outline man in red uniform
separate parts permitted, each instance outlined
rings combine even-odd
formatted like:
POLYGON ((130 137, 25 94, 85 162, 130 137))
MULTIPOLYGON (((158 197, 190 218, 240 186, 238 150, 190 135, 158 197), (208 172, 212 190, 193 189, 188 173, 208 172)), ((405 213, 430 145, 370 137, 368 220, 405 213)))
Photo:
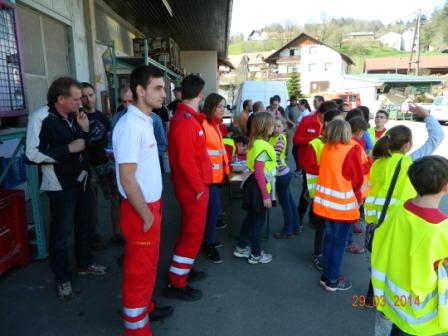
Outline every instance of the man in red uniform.
POLYGON ((123 198, 120 211, 120 224, 122 233, 126 242, 125 252, 122 291, 124 330, 127 336, 152 336, 149 324, 149 320, 159 319, 170 315, 173 311, 172 307, 155 307, 151 299, 155 284, 159 254, 159 249, 161 222, 161 208, 162 180, 157 145, 154 135, 152 118, 150 116, 152 110, 161 106, 165 97, 163 74, 160 70, 146 66, 142 66, 135 69, 131 74, 130 85, 135 104, 129 105, 127 111, 116 124, 113 134, 113 145, 119 191, 123 198))
POLYGON ((310 141, 322 134, 323 130, 323 118, 326 111, 337 108, 337 105, 331 101, 325 101, 320 104, 318 109, 313 113, 304 117, 300 123, 294 135, 293 144, 298 146, 298 155, 296 158, 297 166, 302 169, 302 191, 300 197, 298 208, 300 222, 303 223, 302 220, 308 208, 306 174, 305 166, 307 162, 310 162, 310 157, 314 156, 314 151, 309 145, 310 141))
POLYGON ((198 75, 188 75, 182 82, 182 102, 178 103, 176 113, 171 122, 168 137, 169 145, 168 149, 170 164, 172 172, 171 176, 175 194, 181 208, 181 222, 180 233, 175 248, 168 274, 168 285, 165 291, 165 296, 186 301, 196 301, 202 297, 202 292, 198 289, 193 288, 188 285, 188 281, 198 280, 205 277, 205 273, 192 270, 194 262, 200 248, 204 233, 208 202, 208 184, 212 183, 212 166, 207 152, 204 132, 201 125, 204 116, 199 113, 199 104, 203 98, 203 90, 205 83, 198 75))

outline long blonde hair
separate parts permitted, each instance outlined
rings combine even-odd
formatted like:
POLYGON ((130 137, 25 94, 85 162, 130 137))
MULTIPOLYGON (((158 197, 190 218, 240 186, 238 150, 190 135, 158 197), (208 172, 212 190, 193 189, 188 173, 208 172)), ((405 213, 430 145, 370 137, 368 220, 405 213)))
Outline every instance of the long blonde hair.
POLYGON ((249 144, 248 148, 252 147, 255 140, 258 139, 268 140, 271 135, 274 125, 274 117, 268 112, 259 112, 254 114, 252 124, 249 144))
POLYGON ((332 145, 341 144, 349 144, 351 140, 352 136, 351 127, 349 123, 345 120, 335 119, 328 123, 324 131, 324 136, 326 140, 326 144, 332 145))

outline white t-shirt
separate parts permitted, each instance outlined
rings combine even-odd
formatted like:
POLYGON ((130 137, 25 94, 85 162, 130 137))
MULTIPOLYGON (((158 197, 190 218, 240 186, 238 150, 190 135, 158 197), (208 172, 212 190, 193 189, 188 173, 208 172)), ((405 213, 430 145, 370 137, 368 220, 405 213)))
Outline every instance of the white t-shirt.
POLYGON ((133 105, 130 105, 127 111, 119 120, 114 128, 112 141, 114 154, 116 165, 116 172, 117 182, 120 194, 125 198, 127 198, 123 188, 120 182, 119 164, 128 163, 137 163, 136 178, 137 182, 140 187, 146 202, 149 203, 157 201, 161 198, 162 190, 162 179, 156 140, 154 136, 153 123, 152 118, 145 114, 133 105))

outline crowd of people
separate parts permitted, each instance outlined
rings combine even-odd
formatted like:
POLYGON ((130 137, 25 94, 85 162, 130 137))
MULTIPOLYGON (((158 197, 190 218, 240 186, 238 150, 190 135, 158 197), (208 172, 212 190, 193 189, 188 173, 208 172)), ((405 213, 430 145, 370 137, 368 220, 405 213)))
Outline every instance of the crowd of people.
POLYGON ((306 217, 315 229, 313 263, 321 273, 320 284, 327 292, 350 290, 352 284, 341 272, 345 252, 358 254, 365 253, 365 248, 353 242, 353 234, 366 233, 366 246, 372 253, 372 281, 366 285, 366 306, 375 307, 393 322, 392 335, 429 335, 448 331, 448 217, 438 210, 439 201, 448 191, 448 159, 431 155, 443 140, 444 134, 438 122, 421 107, 414 105, 410 107, 415 116, 423 118, 429 136, 422 147, 408 155, 413 143, 411 130, 404 125, 385 129, 390 115, 381 109, 375 113, 373 128, 369 125, 370 111, 365 105, 352 109, 340 99, 327 101, 321 96, 314 96, 312 109, 307 100, 291 96, 287 108, 282 108, 279 96, 272 96, 266 109, 262 101, 243 101, 243 110, 230 128, 222 124, 226 101, 220 94, 204 95, 205 81, 198 75, 188 75, 174 91, 176 99, 165 107, 166 90, 162 71, 143 65, 132 72, 129 86, 120 89, 121 106, 110 120, 97 110, 94 86, 66 77, 55 80, 48 90, 47 105, 32 113, 28 124, 26 154, 29 160, 41 166, 43 190, 47 191, 50 207, 50 265, 55 277, 57 295, 63 300, 73 298, 73 291, 69 263, 68 241, 74 227, 76 265, 79 274, 106 275, 107 267, 94 262, 92 250, 101 245, 102 238, 96 213, 99 188, 110 203, 113 242, 124 245, 122 296, 124 329, 127 335, 151 335, 150 321, 167 317, 174 311, 171 306, 157 306, 152 300, 158 266, 161 226, 163 221, 162 204, 164 157, 168 155, 173 189, 180 208, 181 224, 168 271, 164 296, 189 302, 201 299, 203 292, 189 284, 206 278, 207 274, 194 268, 195 261, 201 248, 206 259, 215 264, 223 262, 218 250, 221 244, 215 239, 217 226, 222 226, 220 189, 232 172, 232 163, 244 164, 249 172, 242 173, 242 208, 246 211, 233 254, 251 264, 264 264, 273 261, 273 256, 262 249, 262 234, 268 209, 279 203, 283 214, 283 228, 273 234, 276 239, 292 239, 301 234, 306 217), (302 180, 299 201, 295 202, 291 189, 294 175, 302 180), (393 304, 396 297, 408 299, 404 305, 393 304), (295 164, 294 169, 287 164, 291 155, 295 164))

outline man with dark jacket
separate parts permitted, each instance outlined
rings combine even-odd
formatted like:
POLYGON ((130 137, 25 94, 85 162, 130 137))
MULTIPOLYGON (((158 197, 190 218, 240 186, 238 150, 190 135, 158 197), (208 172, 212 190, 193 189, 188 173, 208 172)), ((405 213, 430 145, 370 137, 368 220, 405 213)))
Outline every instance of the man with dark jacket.
POLYGON ((85 113, 78 111, 81 104, 81 84, 68 76, 56 80, 51 84, 47 95, 48 105, 39 109, 30 115, 27 131, 26 156, 29 160, 41 165, 42 171, 42 182, 41 189, 46 191, 49 199, 51 220, 50 227, 50 265, 55 276, 57 288, 57 293, 60 299, 69 299, 73 297, 68 260, 68 241, 74 225, 75 231, 75 254, 79 274, 87 274, 102 275, 106 274, 106 267, 94 263, 91 248, 93 234, 91 200, 91 195, 88 158, 85 152, 86 143, 89 139, 89 121, 85 113))

